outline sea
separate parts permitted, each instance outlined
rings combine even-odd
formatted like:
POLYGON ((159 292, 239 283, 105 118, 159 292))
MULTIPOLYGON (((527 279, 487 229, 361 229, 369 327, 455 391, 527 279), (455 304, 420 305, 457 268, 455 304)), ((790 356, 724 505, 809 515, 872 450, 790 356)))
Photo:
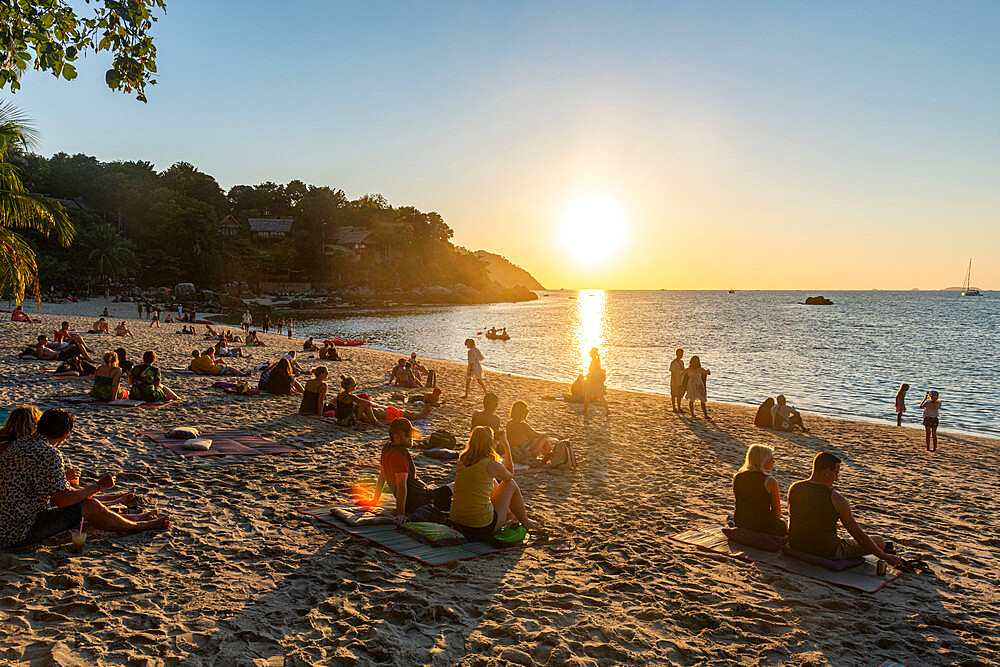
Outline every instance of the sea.
POLYGON ((421 357, 466 361, 466 338, 474 338, 484 355, 486 369, 571 383, 588 366, 590 348, 597 347, 607 370, 609 387, 669 395, 669 364, 678 348, 683 348, 685 361, 695 354, 711 372, 707 384, 709 401, 755 405, 780 393, 801 411, 854 419, 895 422, 894 399, 901 382, 910 384, 905 423, 919 427, 921 415, 918 405, 927 391, 936 390, 942 395, 941 430, 1000 435, 1000 293, 985 292, 979 297, 963 297, 956 291, 852 291, 823 293, 834 305, 802 305, 814 292, 778 291, 704 291, 561 290, 537 292, 539 300, 514 304, 406 307, 333 314, 327 319, 296 321, 295 335, 367 340, 370 347, 406 355, 415 350, 421 357), (490 327, 506 327, 510 341, 487 340, 483 334, 490 327))

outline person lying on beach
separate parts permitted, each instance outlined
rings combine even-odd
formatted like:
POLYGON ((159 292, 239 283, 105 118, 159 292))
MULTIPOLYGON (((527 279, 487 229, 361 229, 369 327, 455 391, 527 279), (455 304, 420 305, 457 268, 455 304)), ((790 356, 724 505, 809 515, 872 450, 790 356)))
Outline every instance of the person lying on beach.
POLYGON ((93 334, 110 334, 109 323, 102 317, 92 325, 91 329, 86 333, 93 334))
POLYGON ((176 334, 183 335, 196 335, 197 333, 195 327, 188 327, 187 325, 183 325, 181 330, 176 334))
POLYGON ((209 336, 214 337, 218 337, 220 334, 210 325, 206 325, 206 330, 205 337, 208 338, 209 336))
POLYGON ((323 347, 319 352, 318 357, 321 359, 333 361, 342 361, 336 346, 329 342, 325 342, 323 347))
POLYGON ((314 337, 309 337, 303 344, 302 351, 319 351, 319 347, 314 343, 314 337))
POLYGON ((606 398, 606 385, 605 385, 607 374, 605 370, 602 366, 598 348, 595 347, 590 350, 590 355, 591 359, 585 385, 585 392, 583 413, 586 414, 591 402, 603 404, 607 416, 609 413, 609 407, 606 398))
POLYGON ((942 402, 937 391, 931 391, 926 394, 919 407, 923 409, 923 423, 925 430, 926 450, 932 452, 936 451, 937 445, 937 429, 939 425, 939 410, 942 402))
POLYGON ((438 407, 444 405, 445 401, 441 400, 442 392, 440 388, 434 387, 431 392, 423 394, 415 394, 408 397, 407 402, 414 403, 420 402, 433 407, 438 407))
POLYGON ((553 448, 548 435, 536 432, 525 420, 528 414, 528 407, 525 402, 520 400, 513 403, 510 410, 510 419, 506 426, 506 437, 515 463, 529 465, 548 462, 553 448), (542 457, 541 462, 538 457, 542 457))
POLYGON ((156 360, 155 351, 148 350, 143 353, 143 364, 134 367, 129 375, 129 381, 131 385, 131 393, 133 398, 140 399, 148 403, 161 403, 170 400, 179 400, 180 396, 167 387, 162 385, 161 374, 159 368, 155 366, 156 360))
POLYGON ((252 331, 246 338, 245 344, 249 346, 255 346, 264 347, 268 346, 259 338, 257 331, 252 331))
POLYGON ((755 443, 748 448, 744 463, 733 479, 733 491, 735 498, 735 526, 756 532, 779 536, 787 535, 787 526, 781 518, 781 497, 778 482, 767 473, 774 469, 775 462, 772 449, 755 443))
POLYGON ((215 376, 223 375, 234 376, 245 376, 246 374, 230 366, 218 364, 214 358, 214 348, 207 348, 203 354, 197 350, 192 351, 192 360, 188 368, 197 374, 215 376))
POLYGON ((502 431, 495 438, 493 430, 486 426, 478 426, 472 433, 457 462, 450 515, 450 519, 457 529, 470 540, 488 540, 511 519, 516 519, 526 528, 532 528, 527 517, 525 503, 520 489, 513 477, 513 460, 506 437, 502 431), (500 445, 504 453, 501 464, 496 449, 500 445))
POLYGON ((694 401, 700 402, 704 418, 709 419, 707 408, 707 401, 706 380, 707 376, 711 374, 711 371, 702 367, 699 356, 696 355, 691 357, 688 368, 684 370, 683 374, 686 394, 689 404, 689 408, 692 418, 695 418, 694 401))
POLYGON ((27 314, 23 312, 23 307, 19 305, 14 308, 10 318, 12 322, 16 322, 35 323, 27 314))
POLYGON ((103 401, 110 401, 128 398, 128 390, 121 385, 122 371, 118 364, 117 354, 113 352, 105 352, 103 359, 104 363, 97 368, 94 375, 94 383, 90 393, 93 398, 103 401))
POLYGON ((0 548, 16 548, 30 545, 67 530, 80 527, 82 520, 99 530, 111 532, 134 532, 169 528, 169 516, 158 516, 156 512, 132 515, 118 515, 93 496, 115 486, 115 476, 107 473, 90 486, 77 489, 71 487, 69 479, 80 480, 78 471, 66 467, 58 447, 68 436, 74 425, 74 417, 64 410, 52 409, 42 414, 37 423, 35 434, 14 441, 0 459, 0 548))
POLYGON ((406 411, 392 406, 384 406, 370 400, 367 396, 355 394, 357 383, 352 377, 342 376, 341 384, 342 390, 336 399, 334 406, 334 416, 340 425, 345 426, 353 425, 359 422, 370 424, 388 423, 400 418, 413 420, 425 418, 430 413, 430 406, 425 404, 423 409, 419 412, 406 411))
POLYGON ((37 407, 30 405, 22 405, 10 411, 4 423, 0 428, 0 454, 6 451, 11 442, 35 434, 37 423, 42 413, 37 407))
POLYGON ((219 341, 214 347, 216 357, 235 357, 240 358, 244 357, 242 349, 233 348, 229 348, 227 343, 224 341, 219 341))
POLYGON ((886 540, 877 535, 870 535, 861 528, 854 517, 849 502, 833 488, 839 477, 842 461, 832 453, 822 452, 814 458, 811 478, 793 483, 789 490, 788 498, 789 523, 788 528, 789 546, 793 549, 832 560, 844 560, 872 554, 898 568, 904 565, 902 559, 894 553, 888 553, 886 540), (853 539, 841 539, 838 535, 838 522, 842 525, 853 539))
POLYGON ((502 422, 500 417, 495 413, 499 405, 499 398, 494 392, 488 392, 483 399, 483 410, 479 411, 474 411, 472 415, 470 433, 479 426, 489 426, 495 433, 499 433, 502 429, 502 422))
POLYGON ((303 393, 303 387, 295 380, 291 364, 286 357, 283 357, 262 372, 258 386, 261 391, 273 394, 284 395, 297 395, 303 393))
POLYGON ((129 329, 125 321, 124 320, 115 328, 114 335, 122 337, 134 337, 133 333, 129 329))
POLYGON ((771 409, 772 423, 772 428, 779 431, 792 432, 795 426, 798 426, 803 433, 808 433, 808 429, 804 425, 801 414, 792 406, 787 405, 786 398, 783 394, 776 397, 776 405, 771 409))
POLYGON ((422 506, 432 504, 439 513, 446 514, 450 510, 452 498, 452 485, 429 487, 417 478, 415 467, 410 452, 416 432, 409 420, 405 418, 399 418, 391 421, 388 428, 389 440, 382 448, 380 459, 380 472, 371 502, 371 507, 378 507, 383 489, 387 484, 395 499, 395 521, 397 526, 409 520, 409 516, 422 506))
POLYGON ((47 336, 43 334, 38 335, 35 346, 24 350, 17 356, 32 356, 39 359, 67 361, 76 357, 81 357, 91 363, 94 361, 81 337, 77 334, 69 332, 69 342, 57 351, 48 348, 47 336))

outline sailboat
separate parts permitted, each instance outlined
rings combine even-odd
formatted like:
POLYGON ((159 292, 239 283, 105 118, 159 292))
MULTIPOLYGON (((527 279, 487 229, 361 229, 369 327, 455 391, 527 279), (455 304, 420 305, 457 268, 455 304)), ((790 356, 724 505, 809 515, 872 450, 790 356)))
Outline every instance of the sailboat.
POLYGON ((967 272, 967 274, 963 288, 962 296, 980 296, 980 291, 976 289, 971 286, 971 265, 972 261, 970 257, 969 266, 967 272))

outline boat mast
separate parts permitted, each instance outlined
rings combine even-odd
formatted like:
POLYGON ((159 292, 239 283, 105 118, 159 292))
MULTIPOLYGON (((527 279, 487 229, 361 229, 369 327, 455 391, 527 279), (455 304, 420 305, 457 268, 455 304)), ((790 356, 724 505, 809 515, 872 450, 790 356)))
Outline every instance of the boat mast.
POLYGON ((965 283, 965 287, 964 291, 969 291, 971 287, 971 267, 972 259, 971 257, 968 266, 967 275, 965 283))

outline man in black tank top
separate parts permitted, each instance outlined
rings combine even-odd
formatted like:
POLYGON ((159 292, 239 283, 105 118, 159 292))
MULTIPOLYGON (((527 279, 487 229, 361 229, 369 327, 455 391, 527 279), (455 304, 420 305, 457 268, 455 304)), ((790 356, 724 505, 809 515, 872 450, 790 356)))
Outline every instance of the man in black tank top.
POLYGON ((832 488, 839 476, 842 461, 834 455, 823 451, 814 458, 812 477, 792 484, 788 493, 789 529, 789 546, 793 549, 825 558, 836 560, 855 558, 867 554, 872 554, 897 568, 902 565, 902 558, 884 551, 885 540, 877 535, 868 535, 857 523, 847 500, 832 488), (837 529, 838 521, 854 539, 839 539, 837 529))

